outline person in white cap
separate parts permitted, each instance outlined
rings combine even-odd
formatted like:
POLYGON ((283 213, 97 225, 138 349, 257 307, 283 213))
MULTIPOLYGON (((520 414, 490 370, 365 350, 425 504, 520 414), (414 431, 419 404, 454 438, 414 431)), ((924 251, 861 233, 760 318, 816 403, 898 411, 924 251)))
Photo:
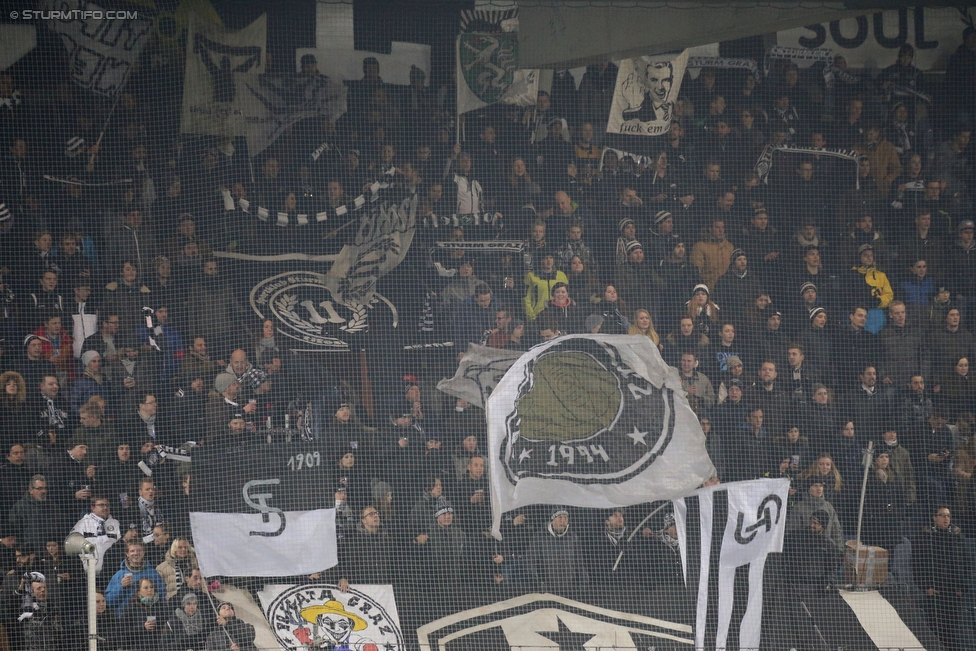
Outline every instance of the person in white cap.
POLYGON ((552 509, 547 525, 541 529, 530 545, 527 557, 531 585, 539 592, 550 592, 571 597, 585 592, 590 582, 588 571, 583 556, 581 543, 577 535, 570 530, 570 517, 565 507, 557 506, 552 509))

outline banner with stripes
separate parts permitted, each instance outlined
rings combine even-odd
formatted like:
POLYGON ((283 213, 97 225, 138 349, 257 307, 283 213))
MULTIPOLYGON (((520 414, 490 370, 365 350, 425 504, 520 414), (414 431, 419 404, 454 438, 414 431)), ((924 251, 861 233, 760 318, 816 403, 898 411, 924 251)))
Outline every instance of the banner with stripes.
POLYGON ((695 649, 726 649, 734 613, 741 613, 736 627, 739 632, 738 649, 756 649, 760 648, 764 568, 767 555, 771 552, 781 552, 784 540, 789 483, 788 479, 763 479, 706 487, 674 502, 674 513, 686 585, 689 590, 697 592, 695 649), (737 574, 748 576, 748 589, 746 595, 738 594, 735 588, 737 574))

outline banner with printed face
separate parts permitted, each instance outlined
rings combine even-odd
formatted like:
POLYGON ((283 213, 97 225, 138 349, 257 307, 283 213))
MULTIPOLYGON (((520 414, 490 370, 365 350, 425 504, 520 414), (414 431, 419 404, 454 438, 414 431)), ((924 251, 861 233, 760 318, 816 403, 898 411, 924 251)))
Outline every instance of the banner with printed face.
POLYGON ((405 648, 405 639, 402 632, 392 585, 351 585, 347 592, 340 591, 338 586, 324 583, 312 583, 302 585, 268 584, 258 594, 265 616, 277 643, 286 651, 304 651, 308 649, 343 649, 369 651, 405 648))
POLYGON ((647 56, 619 61, 617 80, 607 126, 607 133, 637 136, 658 136, 667 133, 671 123, 674 105, 678 98, 690 52, 686 50, 677 56, 667 55, 663 58, 659 56, 647 56))

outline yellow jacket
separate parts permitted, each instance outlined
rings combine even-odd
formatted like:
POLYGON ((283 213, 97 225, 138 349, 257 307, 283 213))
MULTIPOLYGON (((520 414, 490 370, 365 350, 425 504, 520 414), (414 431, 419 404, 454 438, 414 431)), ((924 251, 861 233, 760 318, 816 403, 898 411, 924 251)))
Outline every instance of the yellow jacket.
POLYGON ((871 295, 879 300, 878 307, 882 309, 887 308, 894 298, 893 290, 885 273, 878 270, 874 267, 869 267, 859 266, 852 269, 863 275, 865 283, 871 288, 871 295))

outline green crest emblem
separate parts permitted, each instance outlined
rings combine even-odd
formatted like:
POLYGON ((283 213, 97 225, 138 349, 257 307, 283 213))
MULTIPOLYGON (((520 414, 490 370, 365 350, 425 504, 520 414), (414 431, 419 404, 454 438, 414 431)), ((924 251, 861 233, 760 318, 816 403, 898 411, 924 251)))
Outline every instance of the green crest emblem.
POLYGON ((505 33, 489 34, 474 33, 460 35, 459 58, 461 71, 469 88, 482 102, 491 103, 499 100, 512 85, 514 72, 519 67, 519 54, 518 35, 514 33, 505 33))

